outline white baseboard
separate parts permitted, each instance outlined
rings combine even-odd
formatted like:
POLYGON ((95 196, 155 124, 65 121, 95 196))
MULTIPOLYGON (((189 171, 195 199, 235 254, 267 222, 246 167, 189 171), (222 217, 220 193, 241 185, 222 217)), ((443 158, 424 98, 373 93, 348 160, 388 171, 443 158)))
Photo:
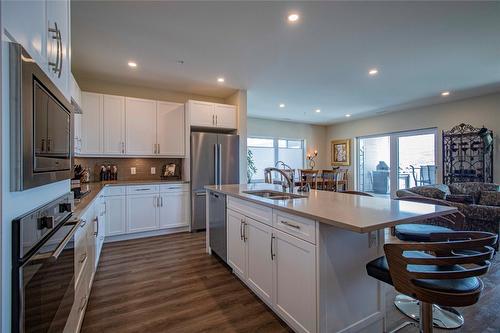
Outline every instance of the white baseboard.
POLYGON ((110 236, 106 236, 104 242, 106 243, 119 241, 135 239, 155 236, 164 235, 182 232, 186 232, 190 231, 188 226, 184 226, 180 227, 177 227, 150 231, 118 235, 110 236))

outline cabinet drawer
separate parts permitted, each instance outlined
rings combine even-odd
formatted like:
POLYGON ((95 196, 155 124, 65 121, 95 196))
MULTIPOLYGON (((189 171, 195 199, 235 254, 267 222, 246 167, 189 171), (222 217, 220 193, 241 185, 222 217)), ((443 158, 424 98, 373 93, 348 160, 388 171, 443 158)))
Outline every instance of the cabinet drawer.
POLYGON ((108 186, 104 192, 103 196, 114 196, 125 195, 126 193, 126 186, 108 186))
POLYGON ((268 225, 272 225, 272 209, 261 205, 252 203, 247 201, 238 199, 233 197, 228 197, 227 208, 231 209, 244 215, 260 222, 268 225))
POLYGON ((316 243, 316 222, 312 220, 276 210, 275 210, 273 214, 273 227, 287 233, 314 244, 316 243))
POLYGON ((160 192, 182 192, 189 191, 189 184, 164 184, 160 185, 160 192))
POLYGON ((126 193, 131 195, 136 194, 138 194, 159 193, 159 185, 136 185, 132 186, 127 186, 126 193))

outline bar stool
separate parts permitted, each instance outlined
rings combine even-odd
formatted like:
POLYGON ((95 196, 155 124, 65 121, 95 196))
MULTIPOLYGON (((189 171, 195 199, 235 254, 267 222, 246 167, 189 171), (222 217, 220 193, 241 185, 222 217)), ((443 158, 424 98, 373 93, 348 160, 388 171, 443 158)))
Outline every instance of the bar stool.
MULTIPOLYGON (((414 242, 431 242, 431 233, 437 233, 454 232, 450 228, 439 226, 424 224, 402 224, 395 226, 393 234, 400 240, 414 242)), ((453 329, 461 327, 464 322, 464 318, 456 309, 448 307, 442 307, 438 305, 434 305, 433 310, 434 325, 440 328, 453 329)), ((420 310, 419 301, 405 295, 400 294, 395 297, 394 304, 403 314, 415 320, 419 321, 420 310)), ((419 197, 409 197, 395 198, 398 200, 425 203, 439 205, 452 206, 447 203, 433 198, 419 197)), ((438 218, 438 219, 445 223, 452 224, 463 223, 465 217, 462 213, 459 212, 438 218)))
MULTIPOLYGON (((366 266, 367 273, 376 279, 394 286, 397 291, 418 300, 420 305, 419 326, 420 332, 429 333, 433 331, 433 304, 438 304, 444 306, 467 306, 475 304, 478 300, 483 288, 483 283, 478 277, 485 274, 491 265, 489 261, 493 256, 495 250, 491 247, 497 242, 497 235, 486 232, 466 232, 434 233, 430 236, 432 242, 419 242, 389 243, 384 245, 385 257, 381 257, 369 262, 366 266), (437 252, 441 256, 435 256, 437 252)), ((416 322, 405 322, 390 332, 395 332, 406 326, 411 325, 417 326, 416 322)))

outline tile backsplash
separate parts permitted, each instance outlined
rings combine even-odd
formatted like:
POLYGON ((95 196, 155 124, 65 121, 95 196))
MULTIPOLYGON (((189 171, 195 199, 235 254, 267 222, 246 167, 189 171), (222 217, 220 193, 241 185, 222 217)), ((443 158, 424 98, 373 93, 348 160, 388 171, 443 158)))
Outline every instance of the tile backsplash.
POLYGON ((133 180, 160 180, 162 168, 165 164, 174 163, 180 166, 182 171, 183 159, 179 158, 115 158, 81 157, 74 157, 74 164, 76 165, 80 164, 84 168, 90 168, 90 181, 99 181, 100 165, 116 165, 118 170, 118 180, 124 180, 128 181, 133 180), (151 169, 153 166, 156 170, 156 174, 151 174, 151 169), (136 174, 131 173, 131 168, 135 168, 136 174))

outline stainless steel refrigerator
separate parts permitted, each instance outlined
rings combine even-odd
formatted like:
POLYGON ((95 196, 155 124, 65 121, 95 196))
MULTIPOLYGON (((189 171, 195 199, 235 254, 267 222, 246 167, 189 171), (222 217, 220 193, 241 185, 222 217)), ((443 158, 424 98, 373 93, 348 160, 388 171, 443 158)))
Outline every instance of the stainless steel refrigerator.
POLYGON ((239 184, 239 136, 231 134, 223 134, 203 132, 191 132, 191 165, 192 215, 191 229, 194 230, 206 229, 206 193, 204 187, 206 185, 229 184, 239 184))

